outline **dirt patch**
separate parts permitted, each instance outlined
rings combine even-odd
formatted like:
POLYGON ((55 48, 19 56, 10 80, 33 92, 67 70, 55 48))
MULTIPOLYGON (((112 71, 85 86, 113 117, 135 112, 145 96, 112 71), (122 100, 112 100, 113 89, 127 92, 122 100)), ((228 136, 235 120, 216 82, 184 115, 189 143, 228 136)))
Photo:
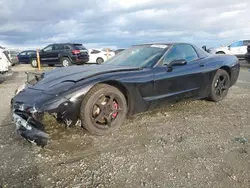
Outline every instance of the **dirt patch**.
POLYGON ((3 177, 3 182, 10 187, 17 185, 16 187, 40 187, 151 187, 250 187, 250 181, 250 108, 250 75, 248 71, 242 71, 238 84, 230 90, 228 96, 224 101, 217 103, 210 102, 203 100, 184 102, 173 105, 135 116, 127 120, 120 129, 108 136, 95 136, 91 135, 81 128, 67 129, 61 126, 59 136, 53 138, 45 149, 41 150, 34 147, 13 133, 15 128, 7 126, 1 126, 1 143, 3 147, 1 161, 5 161, 0 173, 3 177), (10 173, 17 173, 13 180, 10 173), (26 183, 18 183, 17 179, 26 183), (26 172, 22 177, 21 172, 26 172), (18 154, 20 153, 22 160, 18 154))

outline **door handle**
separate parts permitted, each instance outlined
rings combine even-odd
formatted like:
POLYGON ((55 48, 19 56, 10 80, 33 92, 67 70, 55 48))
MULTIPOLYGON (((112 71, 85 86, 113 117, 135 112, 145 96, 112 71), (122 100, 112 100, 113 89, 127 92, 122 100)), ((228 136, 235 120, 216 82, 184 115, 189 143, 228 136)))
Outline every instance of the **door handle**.
POLYGON ((203 64, 198 65, 201 67, 205 67, 205 65, 203 64))

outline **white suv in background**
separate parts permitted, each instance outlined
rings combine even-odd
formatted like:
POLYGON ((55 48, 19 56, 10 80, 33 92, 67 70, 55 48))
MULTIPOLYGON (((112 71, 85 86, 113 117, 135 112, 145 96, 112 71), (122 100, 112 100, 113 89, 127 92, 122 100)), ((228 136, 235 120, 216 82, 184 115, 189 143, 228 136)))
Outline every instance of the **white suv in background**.
POLYGON ((116 54, 112 51, 109 51, 108 55, 107 52, 107 51, 100 49, 88 49, 89 56, 89 60, 88 63, 95 63, 100 64, 107 60, 107 59, 112 57, 116 54))
POLYGON ((209 53, 214 54, 225 54, 234 55, 238 57, 239 58, 244 58, 244 56, 247 52, 247 45, 250 44, 250 40, 238 40, 233 42, 228 45, 217 48, 213 48, 208 50, 209 53))

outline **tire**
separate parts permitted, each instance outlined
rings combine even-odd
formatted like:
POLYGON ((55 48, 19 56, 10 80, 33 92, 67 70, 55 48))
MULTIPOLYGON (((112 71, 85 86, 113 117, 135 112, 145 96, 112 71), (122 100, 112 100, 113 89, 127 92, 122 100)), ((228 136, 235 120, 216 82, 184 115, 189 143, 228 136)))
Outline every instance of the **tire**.
POLYGON ((104 62, 103 58, 98 57, 96 61, 97 64, 100 64, 104 62))
POLYGON ((230 77, 228 73, 225 70, 219 69, 216 73, 213 79, 208 99, 212 101, 217 102, 223 100, 227 95, 228 91, 230 87, 230 77))
POLYGON ((32 58, 30 62, 32 67, 37 68, 38 66, 37 60, 34 58, 33 59, 32 58))
POLYGON ((66 57, 62 57, 61 59, 61 63, 63 67, 71 66, 72 63, 71 63, 70 59, 66 57))
POLYGON ((125 98, 121 91, 115 87, 105 84, 98 84, 91 89, 84 98, 81 105, 80 111, 80 115, 82 126, 86 129, 91 133, 95 135, 104 135, 110 133, 116 129, 121 126, 126 117, 127 113, 127 103, 125 98))

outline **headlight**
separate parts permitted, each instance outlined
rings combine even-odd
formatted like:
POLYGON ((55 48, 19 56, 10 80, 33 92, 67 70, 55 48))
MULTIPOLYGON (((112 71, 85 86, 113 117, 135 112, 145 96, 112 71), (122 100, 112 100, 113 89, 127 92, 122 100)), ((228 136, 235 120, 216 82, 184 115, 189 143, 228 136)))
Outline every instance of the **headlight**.
POLYGON ((15 96, 16 95, 18 94, 26 88, 26 84, 23 84, 17 88, 15 92, 15 96))

